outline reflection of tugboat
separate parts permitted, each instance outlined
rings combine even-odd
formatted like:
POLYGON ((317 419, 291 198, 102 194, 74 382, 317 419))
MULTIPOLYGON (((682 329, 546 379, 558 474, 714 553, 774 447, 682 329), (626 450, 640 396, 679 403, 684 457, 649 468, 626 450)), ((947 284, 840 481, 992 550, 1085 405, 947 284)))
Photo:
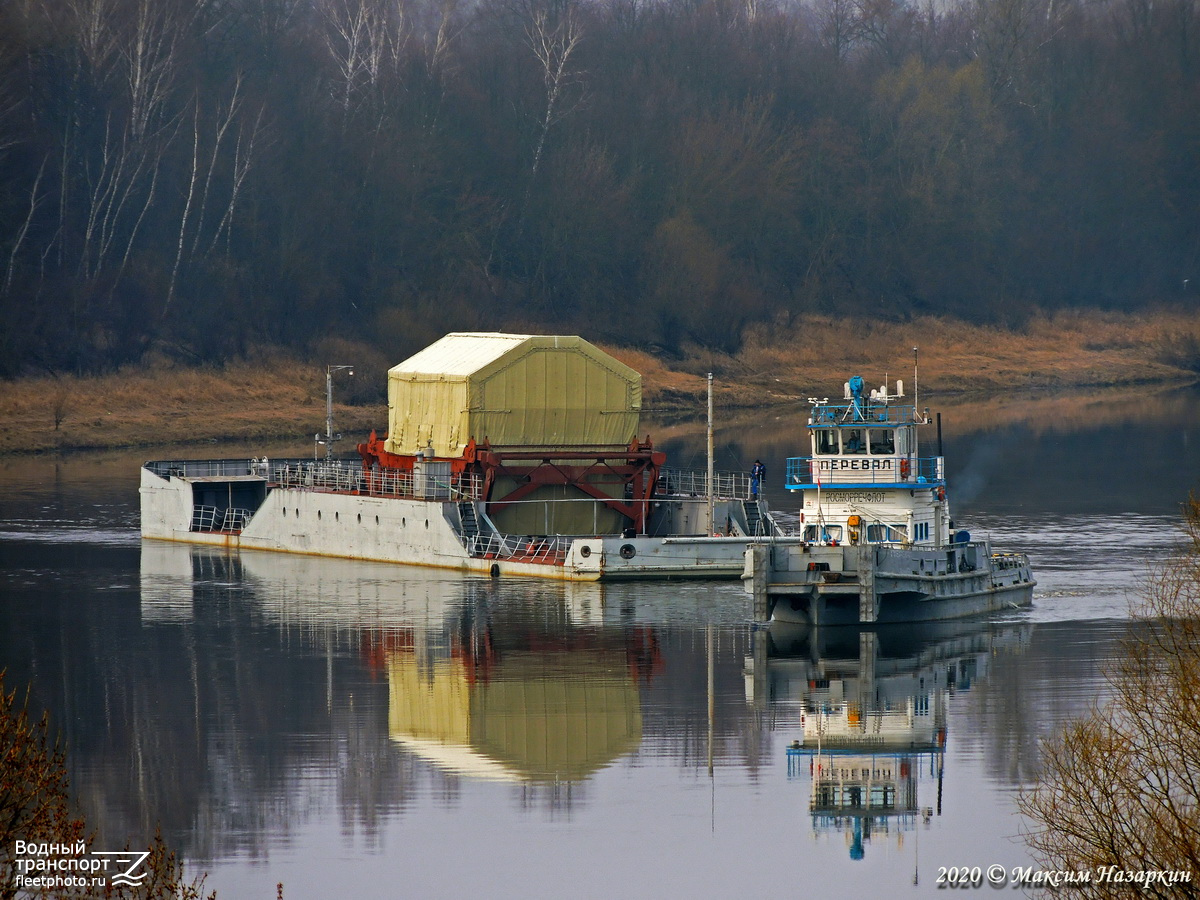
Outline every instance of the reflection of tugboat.
POLYGON ((955 531, 950 515, 943 456, 920 457, 917 446, 917 426, 930 420, 914 406, 892 404, 903 395, 900 381, 890 396, 885 386, 864 397, 863 378, 856 376, 846 383, 844 404, 814 399, 808 427, 812 455, 788 459, 785 487, 803 495, 802 542, 755 546, 747 549, 744 579, 760 616, 769 613, 774 620, 824 624, 940 621, 1031 604, 1034 581, 1025 554, 992 552, 988 541, 972 541, 967 531, 955 531))
POLYGON ((920 818, 926 821, 941 813, 949 696, 986 676, 990 658, 997 652, 1020 652, 1028 642, 1031 626, 991 627, 984 621, 884 627, 869 631, 852 628, 812 629, 785 624, 771 625, 765 663, 765 688, 775 702, 801 704, 802 736, 787 747, 788 779, 810 779, 811 787, 809 806, 814 834, 846 834, 851 858, 861 859, 872 838, 895 836, 899 844, 920 818), (931 783, 936 795, 931 805, 921 807, 917 796, 921 780, 931 783))

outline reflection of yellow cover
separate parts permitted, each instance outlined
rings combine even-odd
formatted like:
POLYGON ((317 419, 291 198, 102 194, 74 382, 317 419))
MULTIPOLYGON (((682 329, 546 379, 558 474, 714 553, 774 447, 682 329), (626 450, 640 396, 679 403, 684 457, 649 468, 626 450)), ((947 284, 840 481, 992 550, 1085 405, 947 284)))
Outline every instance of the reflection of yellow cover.
POLYGON ((389 431, 386 450, 399 454, 413 454, 431 444, 439 457, 459 457, 471 438, 497 446, 568 447, 582 445, 627 445, 636 436, 641 405, 641 375, 578 336, 548 336, 453 332, 388 371, 389 431))
POLYGON ((459 660, 442 660, 424 669, 410 653, 394 653, 389 660, 390 699, 389 730, 392 738, 444 766, 467 774, 528 780, 581 780, 638 746, 641 736, 640 700, 622 650, 574 650, 554 653, 508 652, 488 674, 487 680, 470 683, 465 667, 459 660))

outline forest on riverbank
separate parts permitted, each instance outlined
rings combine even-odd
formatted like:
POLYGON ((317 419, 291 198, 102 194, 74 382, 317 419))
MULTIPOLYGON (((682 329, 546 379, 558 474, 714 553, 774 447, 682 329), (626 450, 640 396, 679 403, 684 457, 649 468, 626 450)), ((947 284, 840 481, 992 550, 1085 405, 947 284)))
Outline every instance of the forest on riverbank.
POLYGON ((1190 0, 973 0, 940 6, 904 0, 331 0, 18 0, 0 5, 0 376, 100 374, 150 360, 220 365, 266 346, 305 356, 331 335, 399 359, 453 329, 566 332, 675 359, 697 347, 732 357, 755 344, 758 331, 791 334, 806 317, 837 317, 850 328, 936 316, 1015 330, 1064 308, 1193 310, 1200 281, 1200 9, 1190 0))

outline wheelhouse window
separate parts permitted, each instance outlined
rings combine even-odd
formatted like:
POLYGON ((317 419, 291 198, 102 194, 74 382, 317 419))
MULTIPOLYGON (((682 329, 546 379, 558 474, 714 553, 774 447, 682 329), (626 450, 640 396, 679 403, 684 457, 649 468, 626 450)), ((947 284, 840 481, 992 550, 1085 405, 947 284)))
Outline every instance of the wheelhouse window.
POLYGON ((804 540, 811 542, 842 542, 842 526, 834 525, 806 525, 804 531, 804 540))
POLYGON ((847 454, 863 454, 867 453, 867 444, 865 435, 863 429, 850 429, 845 434, 845 440, 843 444, 843 452, 847 454))
POLYGON ((816 431, 817 453, 821 455, 834 455, 839 452, 838 433, 836 429, 821 429, 816 431))
POLYGON ((871 455, 895 455, 895 433, 894 429, 868 429, 868 439, 871 455))
POLYGON ((902 542, 907 541, 907 528, 903 526, 874 523, 867 526, 867 541, 871 543, 902 542))

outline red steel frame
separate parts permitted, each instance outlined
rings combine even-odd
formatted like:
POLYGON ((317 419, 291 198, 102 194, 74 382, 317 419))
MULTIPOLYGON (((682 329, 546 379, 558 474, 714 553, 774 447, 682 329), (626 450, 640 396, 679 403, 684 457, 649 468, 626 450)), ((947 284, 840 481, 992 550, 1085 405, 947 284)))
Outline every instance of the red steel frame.
MULTIPOLYGON (((665 454, 655 450, 648 436, 643 443, 635 439, 627 446, 579 446, 569 449, 542 447, 493 447, 485 440, 481 445, 471 439, 460 458, 434 457, 432 461, 451 463, 451 479, 467 474, 481 475, 483 487, 482 497, 489 512, 519 501, 545 486, 569 486, 598 501, 629 519, 636 532, 645 533, 650 502, 654 499, 659 468, 665 464, 665 454), (494 496, 496 482, 502 476, 519 482, 518 486, 503 496, 494 496), (619 496, 613 498, 601 490, 601 485, 620 485, 619 496), (626 486, 630 496, 625 500, 626 486)), ((357 445, 365 471, 395 469, 411 471, 418 456, 394 454, 385 449, 385 442, 373 431, 366 443, 357 445)))

